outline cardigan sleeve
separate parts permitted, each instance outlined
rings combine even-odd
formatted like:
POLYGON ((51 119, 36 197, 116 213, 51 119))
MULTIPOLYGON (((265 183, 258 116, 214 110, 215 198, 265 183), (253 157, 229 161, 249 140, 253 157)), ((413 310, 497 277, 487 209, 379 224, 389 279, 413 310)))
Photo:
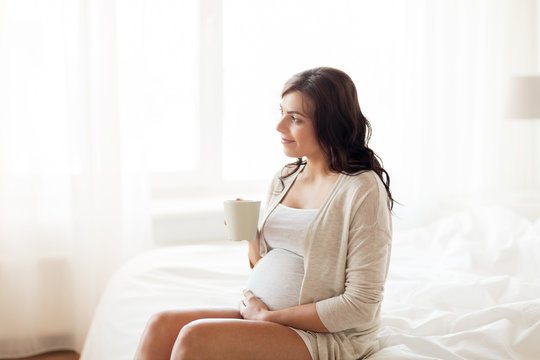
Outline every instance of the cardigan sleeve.
POLYGON ((391 249, 391 225, 390 212, 386 205, 386 194, 381 194, 380 188, 375 187, 365 193, 358 209, 351 222, 348 235, 344 290, 342 294, 317 302, 316 307, 319 317, 327 329, 331 332, 337 332, 352 328, 369 328, 377 324, 389 265, 391 249))

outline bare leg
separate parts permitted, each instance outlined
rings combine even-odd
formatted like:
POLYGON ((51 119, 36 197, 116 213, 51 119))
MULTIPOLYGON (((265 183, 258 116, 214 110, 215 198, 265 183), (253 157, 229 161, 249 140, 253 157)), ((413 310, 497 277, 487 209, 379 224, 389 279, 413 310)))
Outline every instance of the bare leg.
POLYGON ((197 319, 219 318, 242 319, 237 309, 231 308, 217 308, 215 309, 193 309, 164 311, 156 314, 151 317, 147 324, 140 341, 134 359, 139 360, 144 360, 148 359, 157 360, 169 360, 174 345, 180 331, 185 325, 197 319))
POLYGON ((254 360, 278 360, 282 359, 289 360, 311 360, 310 353, 301 337, 293 330, 285 326, 270 322, 230 319, 204 319, 191 322, 182 328, 173 348, 171 360, 191 360, 195 359, 206 360, 214 359, 225 360, 254 360))

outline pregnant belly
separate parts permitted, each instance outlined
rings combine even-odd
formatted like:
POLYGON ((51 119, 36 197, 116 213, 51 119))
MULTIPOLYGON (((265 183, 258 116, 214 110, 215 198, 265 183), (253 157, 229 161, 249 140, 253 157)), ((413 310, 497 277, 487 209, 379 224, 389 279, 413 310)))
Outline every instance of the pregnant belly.
POLYGON ((282 249, 273 249, 257 262, 250 276, 246 287, 250 290, 267 305, 270 310, 276 310, 299 305, 299 296, 304 274, 303 261, 303 257, 289 251, 282 249))

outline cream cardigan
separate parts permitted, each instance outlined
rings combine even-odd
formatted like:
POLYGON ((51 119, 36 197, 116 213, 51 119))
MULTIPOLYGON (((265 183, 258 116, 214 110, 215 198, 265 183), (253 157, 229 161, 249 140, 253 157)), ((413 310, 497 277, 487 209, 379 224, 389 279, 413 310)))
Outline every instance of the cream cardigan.
MULTIPOLYGON (((305 272, 298 304, 315 303, 318 314, 325 327, 331 332, 347 331, 347 333, 362 335, 375 334, 379 324, 379 317, 384 287, 390 261, 392 229, 391 215, 387 205, 387 193, 381 180, 374 171, 368 171, 353 175, 340 174, 333 188, 315 216, 306 233, 305 244, 304 268, 305 272)), ((269 215, 281 201, 302 169, 302 166, 297 172, 284 180, 285 188, 281 191, 281 184, 276 173, 267 197, 265 213, 258 228, 262 229, 269 215)), ((260 251, 261 257, 267 253, 267 243, 262 236, 260 251)), ((281 171, 291 171, 285 168, 281 171)))

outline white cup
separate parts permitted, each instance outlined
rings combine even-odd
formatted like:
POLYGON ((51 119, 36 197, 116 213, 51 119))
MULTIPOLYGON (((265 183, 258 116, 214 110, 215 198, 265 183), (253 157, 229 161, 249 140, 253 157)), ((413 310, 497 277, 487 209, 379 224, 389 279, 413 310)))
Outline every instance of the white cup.
POLYGON ((261 202, 253 200, 226 200, 224 203, 224 214, 228 229, 228 234, 229 240, 237 241, 246 240, 251 241, 256 239, 256 238, 260 207, 261 202))

